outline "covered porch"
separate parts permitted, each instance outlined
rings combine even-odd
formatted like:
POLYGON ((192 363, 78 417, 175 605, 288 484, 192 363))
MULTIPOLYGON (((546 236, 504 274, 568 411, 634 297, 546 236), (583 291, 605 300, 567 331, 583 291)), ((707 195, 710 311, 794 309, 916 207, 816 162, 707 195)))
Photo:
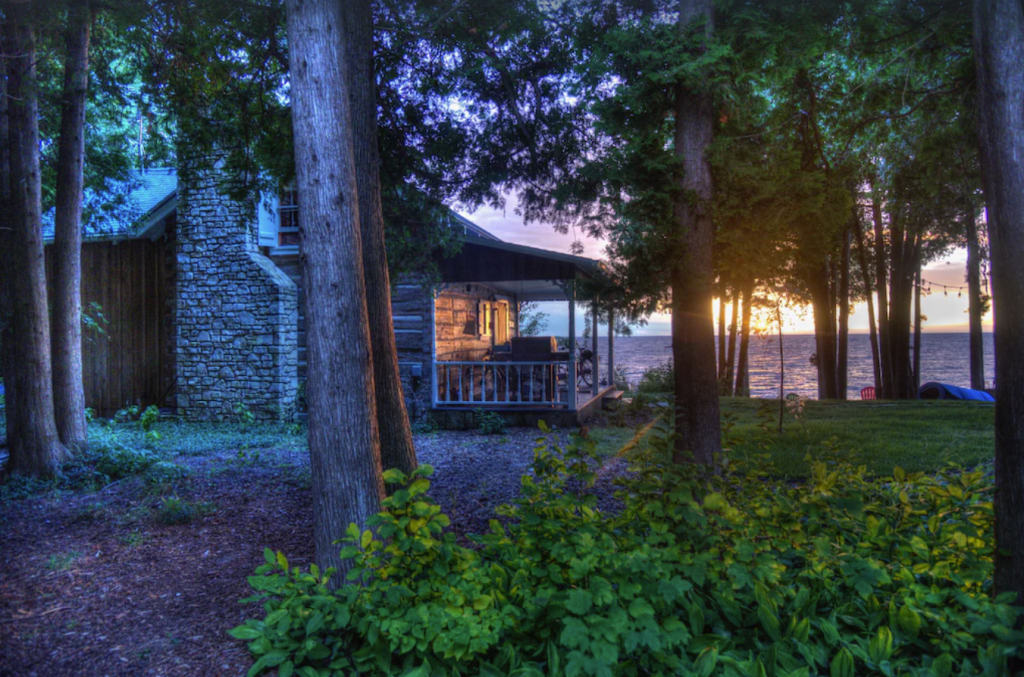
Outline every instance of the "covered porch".
POLYGON ((602 275, 599 261, 504 242, 468 238, 459 254, 441 262, 441 284, 434 288, 431 318, 431 408, 434 418, 446 427, 473 427, 476 410, 496 411, 514 425, 536 425, 539 420, 562 427, 580 424, 600 410, 606 398, 615 397, 613 338, 610 334, 606 360, 599 359, 597 348, 598 306, 580 297, 580 281, 602 275), (520 331, 521 307, 531 302, 559 302, 567 305, 568 336, 523 336, 520 331), (578 325, 577 304, 587 303, 593 329, 585 347, 575 339, 578 325))

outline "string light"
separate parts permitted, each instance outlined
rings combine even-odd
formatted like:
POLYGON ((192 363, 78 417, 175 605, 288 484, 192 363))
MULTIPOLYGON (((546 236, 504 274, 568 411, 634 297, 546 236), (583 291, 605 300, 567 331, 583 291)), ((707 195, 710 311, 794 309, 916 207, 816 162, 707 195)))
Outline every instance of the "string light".
POLYGON ((962 298, 962 293, 965 288, 963 285, 946 285, 922 279, 921 282, 922 290, 926 295, 930 295, 933 291, 933 287, 941 288, 945 297, 949 297, 949 290, 956 290, 958 298, 962 298))

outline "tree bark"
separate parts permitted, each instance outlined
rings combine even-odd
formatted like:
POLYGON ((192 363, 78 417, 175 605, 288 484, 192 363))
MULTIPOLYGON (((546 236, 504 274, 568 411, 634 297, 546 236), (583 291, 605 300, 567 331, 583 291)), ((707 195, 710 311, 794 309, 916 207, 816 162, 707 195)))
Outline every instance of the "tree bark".
POLYGON ((839 271, 840 278, 838 300, 839 309, 838 322, 837 356, 836 373, 836 394, 839 400, 847 400, 848 380, 848 351, 849 329, 850 289, 850 261, 852 228, 856 225, 851 223, 845 232, 839 271))
MULTIPOLYGON (((712 464, 715 455, 721 452, 720 414, 716 365, 713 311, 713 224, 710 211, 713 190, 711 171, 706 152, 713 139, 713 110, 709 95, 680 84, 675 87, 675 153, 682 165, 681 191, 674 208, 679 256, 671 274, 673 354, 675 369, 675 445, 673 457, 675 462, 687 461, 689 453, 697 463, 712 464)), ((709 39, 713 31, 712 0, 679 0, 679 31, 684 35, 698 22, 703 22, 704 36, 709 39)))
POLYGON ((880 373, 881 391, 877 394, 883 399, 893 399, 892 379, 891 342, 889 327, 889 314, 887 294, 887 274, 888 266, 886 253, 883 216, 881 204, 877 191, 873 185, 872 208, 876 265, 876 287, 878 298, 878 339, 880 354, 880 373))
POLYGON ((749 345, 752 311, 752 301, 754 282, 751 280, 746 283, 742 290, 742 314, 738 361, 736 373, 735 396, 740 397, 749 397, 749 345))
POLYGON ((866 298, 869 323, 869 338, 872 355, 873 376, 876 395, 881 393, 881 383, 879 351, 879 344, 875 319, 874 298, 874 288, 868 262, 864 239, 859 220, 855 213, 854 227, 857 249, 858 261, 862 274, 866 298))
POLYGON ((1016 592, 1016 604, 1024 604, 1024 267, 1019 264, 1024 258, 1024 70, 1024 6, 1017 0, 974 0, 974 48, 977 76, 980 150, 991 247, 993 295, 996 303, 995 346, 996 357, 995 454, 995 592, 1016 592))
POLYGON ((811 291, 815 331, 815 338, 819 399, 837 399, 836 374, 836 332, 834 320, 834 307, 833 297, 830 291, 830 277, 828 264, 823 262, 811 280, 811 291))
POLYGON ((734 287, 732 297, 732 303, 730 323, 728 327, 728 344, 726 362, 725 384, 724 391, 725 395, 732 395, 734 386, 734 382, 736 350, 736 344, 738 325, 738 315, 740 299, 739 289, 734 287))
POLYGON ((339 558, 335 540, 343 537, 350 522, 361 526, 379 510, 383 489, 362 253, 358 195, 346 71, 342 5, 334 0, 287 0, 287 34, 291 52, 289 58, 297 188, 300 195, 300 245, 304 287, 307 291, 308 396, 309 434, 314 513, 315 558, 318 566, 346 571, 350 562, 339 558))
POLYGON ((980 264, 981 258, 977 220, 973 206, 968 203, 965 206, 965 232, 967 248, 967 272, 969 313, 970 369, 971 388, 981 390, 985 389, 984 348, 982 317, 983 305, 980 274, 980 264))
MULTIPOLYGON (((13 356, 14 333, 11 301, 13 294, 13 282, 9 274, 12 264, 8 257, 14 249, 10 175, 10 150, 8 128, 8 105, 6 67, 0 61, 0 376, 4 381, 6 406, 4 415, 5 419, 6 439, 2 442, 6 446, 17 433, 15 427, 18 418, 10 413, 17 400, 12 390, 15 371, 13 356)), ((9 27, 5 20, 0 20, 0 54, 9 54, 7 42, 9 27)), ((0 9, 7 9, 1 4, 0 9)))
POLYGON ((373 20, 370 0, 354 0, 346 5, 345 26, 353 141, 358 189, 362 256, 373 365, 377 419, 383 469, 397 468, 408 475, 418 466, 400 375, 391 306, 391 292, 385 240, 385 228, 381 199, 380 166, 378 139, 376 84, 373 60, 373 20))
POLYGON ((890 219, 891 224, 892 244, 890 255, 891 260, 889 324, 890 340, 890 353, 892 377, 891 396, 896 399, 916 399, 916 393, 913 389, 913 369, 911 357, 911 340, 913 289, 914 273, 921 240, 918 235, 904 231, 899 214, 891 214, 890 219))
POLYGON ((718 376, 720 384, 724 384, 725 377, 726 357, 726 342, 725 329, 726 307, 725 292, 723 288, 720 293, 718 308, 718 330, 717 334, 718 350, 718 376))
POLYGON ((89 69, 89 47, 91 16, 88 0, 71 3, 68 14, 67 44, 57 170, 53 278, 54 285, 52 344, 54 407, 60 441, 71 450, 82 447, 86 441, 85 401, 82 373, 81 266, 81 220, 83 196, 83 171, 85 144, 85 111, 89 69))
POLYGON ((921 337, 922 324, 921 301, 921 268, 920 261, 918 261, 914 285, 914 324, 913 347, 913 392, 915 397, 920 390, 921 376, 921 337))
POLYGON ((9 383, 14 396, 6 409, 16 434, 9 440, 8 473, 44 477, 58 475, 61 463, 69 458, 67 449, 60 444, 55 424, 48 309, 41 222, 41 193, 35 39, 33 20, 35 9, 28 3, 11 3, 6 6, 8 35, 5 46, 7 50, 9 175, 11 189, 10 216, 13 229, 5 261, 13 337, 10 360, 13 373, 9 383))

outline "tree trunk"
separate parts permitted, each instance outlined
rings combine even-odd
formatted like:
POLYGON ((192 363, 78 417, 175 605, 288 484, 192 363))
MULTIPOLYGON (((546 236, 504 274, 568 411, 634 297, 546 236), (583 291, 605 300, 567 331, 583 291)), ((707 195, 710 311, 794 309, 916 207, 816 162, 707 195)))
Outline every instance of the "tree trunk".
MULTIPOLYGON (((709 209, 713 192, 711 172, 706 152, 713 139, 713 114, 709 94, 676 85, 674 151, 682 162, 681 195, 674 208, 681 250, 672 274, 672 311, 673 355, 675 367, 675 448, 673 457, 676 462, 686 461, 689 453, 697 463, 711 464, 715 455, 721 452, 720 419, 712 312, 713 245, 714 228, 709 209)), ((705 37, 710 39, 713 29, 712 4, 711 0, 681 0, 679 6, 679 30, 685 33, 701 21, 705 37)))
MULTIPOLYGON (((18 400, 12 390, 15 371, 13 356, 14 333, 11 301, 13 294, 13 281, 8 274, 13 264, 7 257, 16 248, 13 242, 13 228, 10 175, 10 150, 8 128, 8 105, 6 67, 0 61, 0 376, 4 380, 6 407, 4 415, 5 421, 6 439, 1 442, 5 447, 16 434, 15 425, 17 418, 10 413, 18 400)), ((0 54, 9 54, 7 43, 9 27, 5 21, 0 21, 0 54)))
POLYGON ((373 364, 377 419, 383 469, 397 468, 408 475, 418 466, 400 375, 391 306, 391 293, 385 241, 385 230, 381 199, 380 166, 378 140, 376 87, 373 60, 373 20, 370 0, 355 0, 346 4, 345 25, 353 142, 358 190, 363 269, 373 364))
POLYGON ((991 249, 993 296, 998 305, 995 329, 996 374, 995 449, 995 592, 1016 592, 1016 604, 1024 604, 1024 266, 1019 265, 1024 258, 1024 69, 1024 6, 1017 0, 974 0, 974 47, 977 75, 980 145, 991 249))
POLYGON ((976 215, 973 206, 968 202, 965 206, 965 231, 967 247, 967 274, 969 307, 970 369, 971 388, 981 390, 985 389, 984 348, 982 318, 983 305, 980 275, 980 247, 976 215))
POLYGON ((834 305, 830 291, 830 277, 828 263, 822 263, 811 282, 811 291, 815 331, 815 338, 819 399, 837 399, 836 376, 836 337, 834 319, 834 305))
POLYGON ((872 355, 873 376, 876 395, 881 393, 881 384, 879 346, 875 317, 873 284, 869 268, 865 243, 859 220, 855 212, 854 231, 856 239, 859 266, 861 270, 865 289, 869 324, 869 338, 872 355))
POLYGON ((296 174, 299 201, 303 283, 307 293, 307 338, 309 365, 307 383, 316 562, 323 569, 332 567, 344 572, 350 563, 339 558, 335 540, 343 537, 350 522, 362 526, 379 510, 383 489, 361 240, 348 85, 346 78, 342 5, 332 0, 287 0, 287 20, 296 174))
POLYGON ((921 337, 922 324, 921 301, 921 266, 919 261, 915 277, 914 292, 914 325, 913 348, 914 361, 913 366, 913 384, 914 400, 920 391, 921 375, 921 337))
POLYGON ((725 384, 724 393, 727 395, 733 395, 736 349, 736 344, 738 325, 738 315, 740 299, 739 288, 734 288, 732 296, 732 306, 730 323, 728 329, 728 345, 726 363, 725 384))
POLYGON ((83 196, 83 168, 85 144, 85 109, 89 70, 89 45, 91 18, 88 0, 71 3, 68 14, 67 45, 57 171, 53 279, 54 284, 52 350, 55 417, 61 442, 71 450, 82 447, 86 441, 85 401, 82 374, 81 267, 81 219, 83 196))
POLYGON ((903 231, 898 214, 892 214, 890 218, 892 225, 891 230, 892 234, 890 292, 890 314, 889 329, 891 340, 892 397, 896 399, 916 399, 916 393, 913 389, 913 370, 911 356, 911 343, 913 284, 920 241, 919 236, 903 231))
POLYGON ((41 222, 41 188, 36 71, 35 35, 32 23, 35 9, 29 3, 7 4, 9 34, 6 40, 8 89, 9 182, 11 187, 10 222, 13 228, 5 259, 13 335, 10 360, 13 371, 9 384, 14 395, 7 408, 8 419, 16 433, 10 440, 7 473, 44 477, 58 475, 61 463, 69 458, 67 449, 60 444, 55 423, 50 344, 50 334, 41 222))
MULTIPOLYGON (((675 447, 673 457, 676 462, 686 461, 689 453, 697 463, 712 464, 714 455, 721 453, 720 415, 717 376, 715 366, 715 343, 713 317, 713 269, 712 250, 714 231, 710 210, 713 189, 711 171, 706 152, 713 139, 713 112, 709 95, 677 84, 675 94, 675 153, 682 163, 683 174, 680 185, 682 196, 675 204, 675 216, 681 249, 672 273, 672 341, 675 370, 675 447)), ((679 30, 684 34, 698 22, 703 22, 704 35, 710 39, 713 29, 712 0, 679 0, 679 30)))
POLYGON ((876 284, 878 299, 878 339, 880 355, 880 376, 881 390, 877 395, 884 399, 893 399, 892 379, 891 344, 889 314, 887 294, 887 274, 888 266, 885 243, 883 214, 879 197, 877 191, 873 191, 872 202, 872 210, 874 234, 876 273, 877 277, 876 284))
POLYGON ((720 294, 718 308, 718 330, 717 334, 718 348, 718 377, 721 385, 720 390, 724 389, 726 361, 726 338, 725 334, 726 302, 724 288, 720 294))
POLYGON ((749 345, 752 311, 752 300, 754 283, 751 279, 742 289, 742 314, 738 363, 736 372, 735 397, 749 397, 749 345))
POLYGON ((857 224, 852 224, 847 228, 844 238, 839 274, 840 278, 838 301, 839 308, 836 377, 836 394, 839 400, 847 400, 848 380, 848 351, 849 329, 850 287, 850 261, 852 228, 857 224))

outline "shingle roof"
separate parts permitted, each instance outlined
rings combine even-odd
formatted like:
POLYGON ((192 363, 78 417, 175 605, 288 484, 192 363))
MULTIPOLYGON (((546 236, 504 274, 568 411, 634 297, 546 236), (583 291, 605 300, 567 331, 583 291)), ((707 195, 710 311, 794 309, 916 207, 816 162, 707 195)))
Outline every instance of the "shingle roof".
MULTIPOLYGON (((145 170, 131 170, 127 180, 109 182, 105 191, 86 189, 83 202, 83 237, 89 239, 119 237, 132 237, 141 220, 177 193, 177 171, 173 168, 153 168, 145 170)), ((54 231, 54 210, 50 209, 43 216, 43 234, 45 242, 52 240, 54 231)))

